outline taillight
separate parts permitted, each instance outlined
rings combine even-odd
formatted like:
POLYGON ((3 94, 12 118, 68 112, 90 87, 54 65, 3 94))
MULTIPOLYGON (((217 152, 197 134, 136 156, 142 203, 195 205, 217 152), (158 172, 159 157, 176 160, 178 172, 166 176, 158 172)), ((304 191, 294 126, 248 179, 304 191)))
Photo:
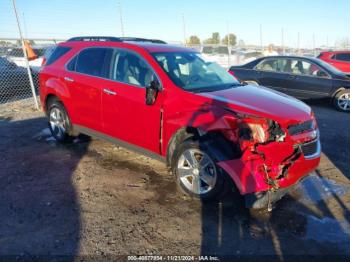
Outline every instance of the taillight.
POLYGON ((234 72, 230 70, 228 70, 228 73, 232 75, 235 80, 239 81, 239 80, 236 76, 234 72))
POLYGON ((229 70, 227 71, 233 76, 235 76, 235 73, 233 71, 229 70))
POLYGON ((42 63, 41 66, 44 66, 45 65, 47 61, 46 57, 43 57, 42 63))

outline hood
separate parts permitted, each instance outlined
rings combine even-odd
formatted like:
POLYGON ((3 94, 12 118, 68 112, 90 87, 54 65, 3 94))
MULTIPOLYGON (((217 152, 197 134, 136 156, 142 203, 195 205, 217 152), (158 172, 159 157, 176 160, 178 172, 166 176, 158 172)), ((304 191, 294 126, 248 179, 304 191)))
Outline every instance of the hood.
POLYGON ((311 108, 301 101, 289 96, 267 88, 259 86, 245 85, 247 86, 239 86, 234 88, 211 92, 200 93, 199 95, 212 99, 213 102, 218 102, 222 106, 227 107, 239 113, 243 113, 271 119, 283 124, 291 124, 310 120, 311 112, 312 112, 311 108))

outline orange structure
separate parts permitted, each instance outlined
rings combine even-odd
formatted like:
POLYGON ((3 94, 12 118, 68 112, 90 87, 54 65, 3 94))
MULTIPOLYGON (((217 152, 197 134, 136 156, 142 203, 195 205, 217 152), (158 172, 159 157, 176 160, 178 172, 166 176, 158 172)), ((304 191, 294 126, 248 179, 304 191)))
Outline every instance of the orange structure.
POLYGON ((37 58, 37 56, 30 44, 29 41, 25 40, 24 43, 25 48, 28 58, 29 61, 33 60, 37 58))

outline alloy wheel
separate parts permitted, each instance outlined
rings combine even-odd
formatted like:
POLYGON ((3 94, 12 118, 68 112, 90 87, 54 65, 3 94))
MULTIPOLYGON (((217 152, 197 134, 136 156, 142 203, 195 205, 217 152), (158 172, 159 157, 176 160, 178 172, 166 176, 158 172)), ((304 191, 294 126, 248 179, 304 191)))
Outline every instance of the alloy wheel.
POLYGON ((338 99, 338 105, 341 109, 345 111, 349 111, 350 109, 350 93, 345 93, 341 95, 338 99))
POLYGON ((197 195, 202 195, 207 193, 215 187, 217 179, 217 171, 214 163, 210 157, 205 153, 197 149, 188 149, 183 152, 178 161, 177 169, 181 183, 185 186, 188 190, 197 195))

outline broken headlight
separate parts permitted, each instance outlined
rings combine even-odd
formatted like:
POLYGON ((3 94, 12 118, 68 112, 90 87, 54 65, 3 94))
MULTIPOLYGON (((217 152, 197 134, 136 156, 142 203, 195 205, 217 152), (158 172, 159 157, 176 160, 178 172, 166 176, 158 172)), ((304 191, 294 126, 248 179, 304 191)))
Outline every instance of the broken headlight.
POLYGON ((282 129, 280 125, 276 122, 268 119, 251 116, 244 116, 240 118, 240 137, 246 140, 250 140, 261 144, 273 141, 279 142, 283 142, 285 140, 286 134, 282 129))
POLYGON ((270 130, 270 125, 269 120, 262 118, 246 117, 241 119, 241 136, 242 136, 246 139, 252 140, 257 142, 260 143, 264 143, 268 141, 270 137, 269 128, 270 130))

